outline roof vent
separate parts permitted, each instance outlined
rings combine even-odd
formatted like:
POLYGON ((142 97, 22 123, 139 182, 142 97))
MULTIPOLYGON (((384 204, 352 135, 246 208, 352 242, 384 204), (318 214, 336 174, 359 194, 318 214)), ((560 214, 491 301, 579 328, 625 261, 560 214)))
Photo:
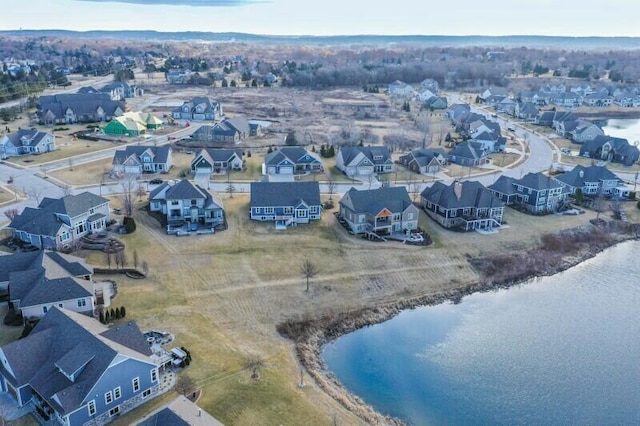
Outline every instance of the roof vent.
POLYGON ((462 193, 462 184, 460 181, 456 181, 454 184, 454 193, 458 200, 460 200, 462 193))
POLYGON ((584 170, 580 170, 579 172, 579 176, 580 178, 584 178, 584 170))

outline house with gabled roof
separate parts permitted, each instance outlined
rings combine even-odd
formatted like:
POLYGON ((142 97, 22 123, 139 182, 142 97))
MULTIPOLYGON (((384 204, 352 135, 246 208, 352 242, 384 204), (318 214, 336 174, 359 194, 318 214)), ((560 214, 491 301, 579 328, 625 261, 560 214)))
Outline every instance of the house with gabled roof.
POLYGON ((223 424, 204 410, 199 407, 193 402, 181 395, 166 405, 146 416, 134 426, 223 426, 223 424))
POLYGON ((222 202, 217 194, 187 180, 181 180, 177 182, 165 182, 149 193, 149 207, 151 212, 160 212, 166 216, 168 227, 172 228, 186 224, 192 227, 202 226, 212 229, 225 224, 225 215, 222 202))
POLYGON ((600 127, 593 123, 589 121, 585 120, 578 120, 573 128, 565 132, 565 135, 571 140, 576 143, 583 143, 595 139, 597 136, 604 135, 604 131, 600 127))
POLYGON ((137 136, 145 134, 149 130, 156 130, 162 128, 163 123, 162 120, 148 113, 136 112, 125 112, 124 114, 111 120, 103 129, 103 133, 110 135, 137 136))
POLYGON ((223 149, 205 148, 198 151, 191 163, 190 167, 193 174, 198 175, 223 174, 230 170, 242 170, 244 163, 243 157, 244 153, 241 149, 223 149))
POLYGON ((468 104, 453 104, 447 108, 447 114, 448 118, 455 122, 456 119, 461 116, 465 114, 470 112, 470 105, 468 104))
POLYGON ((110 220, 109 200, 89 192, 85 192, 75 195, 68 195, 58 199, 54 199, 45 197, 36 208, 27 207, 11 221, 7 228, 13 230, 13 237, 42 249, 48 248, 53 249, 68 249, 83 236, 92 233, 97 233, 105 230, 110 220))
POLYGON ((495 182, 487 187, 493 194, 501 200, 504 204, 509 206, 515 204, 517 198, 517 194, 516 189, 513 183, 515 180, 514 178, 503 175, 501 175, 495 182))
POLYGON ((312 220, 320 220, 322 208, 320 197, 319 183, 315 181, 301 181, 297 182, 252 182, 250 186, 250 219, 260 221, 274 221, 277 229, 285 229, 291 226, 308 223, 312 220))
POLYGON ((37 114, 40 124, 46 125, 80 123, 105 122, 123 114, 125 110, 124 104, 119 101, 113 101, 108 94, 100 93, 78 93, 74 94, 63 94, 40 96, 38 101, 37 114))
POLYGON ((392 234, 417 229, 419 212, 418 208, 413 204, 405 187, 384 187, 368 190, 357 190, 353 187, 343 195, 339 203, 340 207, 339 217, 345 220, 351 230, 356 234, 371 232, 379 234, 392 234))
POLYGON ((438 96, 432 96, 425 100, 424 103, 425 107, 430 109, 433 110, 443 110, 447 109, 448 102, 446 97, 438 96))
POLYGON ((425 78, 420 84, 420 89, 423 90, 428 90, 435 94, 436 96, 438 93, 439 88, 439 84, 435 79, 429 78, 425 78))
POLYGON ((536 118, 539 114, 539 110, 535 103, 531 102, 525 102, 523 103, 516 103, 514 110, 514 116, 527 122, 534 122, 536 118))
POLYGON ((282 147, 266 155, 262 168, 263 174, 268 175, 288 175, 308 173, 320 173, 324 171, 322 162, 311 153, 302 147, 282 147))
POLYGON ((379 146, 371 147, 342 147, 338 152, 336 158, 336 168, 351 177, 362 176, 368 176, 383 173, 392 173, 394 169, 393 161, 387 147, 379 146))
POLYGON ((478 181, 456 181, 448 185, 439 181, 424 189, 421 194, 421 201, 422 207, 428 216, 445 228, 466 231, 470 231, 478 229, 491 229, 502 226, 504 211, 504 203, 478 181))
POLYGON ((237 117, 235 118, 227 118, 212 126, 206 125, 201 127, 192 134, 191 138, 200 141, 214 142, 233 143, 238 143, 249 137, 251 132, 249 123, 244 117, 237 117))
POLYGON ((172 149, 168 146, 159 146, 129 145, 124 149, 115 151, 112 163, 113 171, 117 176, 126 175, 139 175, 143 173, 167 173, 173 165, 172 158, 172 149))
POLYGON ((109 93, 113 100, 124 100, 127 98, 133 98, 144 94, 144 90, 136 85, 121 81, 114 81, 102 87, 100 91, 104 93, 109 93))
POLYGON ((620 163, 626 166, 630 166, 637 162, 640 156, 640 152, 637 146, 629 144, 627 139, 613 137, 605 135, 599 135, 592 139, 583 143, 580 149, 580 156, 606 161, 610 161, 616 163, 620 163))
POLYGON ((396 80, 388 85, 388 92, 390 96, 397 97, 405 98, 413 96, 415 93, 415 89, 410 85, 398 80, 396 80))
POLYGON ((471 141, 465 141, 457 144, 447 155, 447 160, 452 163, 472 167, 486 164, 490 161, 488 157, 489 155, 489 151, 483 143, 471 141))
POLYGON ((625 185, 619 177, 604 166, 587 166, 577 165, 571 171, 555 176, 555 179, 565 186, 571 194, 575 194, 577 189, 581 190, 583 194, 592 196, 601 194, 606 195, 616 194, 616 188, 625 185))
POLYGON ((413 172, 420 174, 429 174, 438 172, 442 166, 446 163, 446 158, 444 150, 440 149, 419 149, 400 156, 399 162, 413 172))
POLYGON ((220 102, 213 101, 207 97, 201 96, 197 96, 188 101, 185 101, 181 107, 176 109, 171 112, 172 117, 176 119, 198 121, 208 121, 219 120, 223 115, 223 110, 220 102))
POLYGON ((55 136, 52 134, 35 130, 21 129, 15 132, 5 134, 0 140, 0 159, 5 159, 9 157, 30 154, 39 154, 53 151, 56 149, 55 136))
POLYGON ((499 133, 487 132, 486 131, 476 135, 470 140, 473 142, 482 144, 485 149, 489 152, 500 152, 504 151, 506 144, 506 138, 499 135, 499 133))
POLYGON ((87 316, 65 309, 53 307, 38 323, 27 337, 0 347, 0 389, 8 394, 17 407, 24 407, 26 412, 30 411, 43 423, 76 426, 104 424, 159 395, 160 363, 134 321, 110 328, 87 316))
POLYGON ((516 194, 516 199, 514 204, 522 208, 532 214, 549 214, 557 211, 563 206, 569 192, 564 189, 564 185, 555 179, 547 176, 540 172, 535 173, 529 173, 519 179, 512 181, 516 194))

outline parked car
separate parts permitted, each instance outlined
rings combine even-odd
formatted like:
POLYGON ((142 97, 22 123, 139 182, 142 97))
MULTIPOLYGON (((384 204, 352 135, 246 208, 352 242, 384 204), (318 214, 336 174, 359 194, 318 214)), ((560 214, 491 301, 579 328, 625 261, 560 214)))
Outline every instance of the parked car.
POLYGON ((163 182, 163 180, 158 178, 157 178, 150 180, 149 183, 152 184, 156 185, 157 184, 162 184, 163 182))

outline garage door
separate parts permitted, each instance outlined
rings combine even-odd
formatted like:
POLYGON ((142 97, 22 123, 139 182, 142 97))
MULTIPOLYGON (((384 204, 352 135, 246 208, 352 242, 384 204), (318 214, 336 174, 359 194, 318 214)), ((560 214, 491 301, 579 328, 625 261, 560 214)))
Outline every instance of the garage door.
POLYGON ((285 167, 280 167, 279 169, 279 173, 282 174, 293 174, 294 170, 293 167, 287 166, 285 167))

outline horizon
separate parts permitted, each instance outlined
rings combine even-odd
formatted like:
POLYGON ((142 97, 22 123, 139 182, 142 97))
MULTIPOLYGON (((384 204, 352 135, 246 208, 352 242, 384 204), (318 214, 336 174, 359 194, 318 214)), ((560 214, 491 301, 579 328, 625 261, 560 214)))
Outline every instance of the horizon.
POLYGON ((559 5, 550 0, 541 0, 534 4, 521 4, 514 6, 509 0, 487 0, 481 4, 468 0, 459 0, 455 9, 446 7, 436 8, 428 4, 415 4, 410 0, 396 0, 392 6, 381 0, 343 2, 339 0, 326 0, 322 2, 301 2, 297 0, 58 0, 30 0, 28 9, 18 0, 5 0, 8 4, 0 18, 0 27, 8 31, 32 30, 107 31, 132 31, 234 33, 270 36, 309 37, 346 36, 471 36, 506 37, 510 36, 583 37, 640 37, 640 31, 634 19, 640 10, 640 5, 626 0, 612 0, 606 10, 594 4, 584 4, 579 0, 566 0, 559 5), (51 20, 54 15, 56 24, 52 29, 51 20), (560 19, 564 15, 572 19, 560 19))

